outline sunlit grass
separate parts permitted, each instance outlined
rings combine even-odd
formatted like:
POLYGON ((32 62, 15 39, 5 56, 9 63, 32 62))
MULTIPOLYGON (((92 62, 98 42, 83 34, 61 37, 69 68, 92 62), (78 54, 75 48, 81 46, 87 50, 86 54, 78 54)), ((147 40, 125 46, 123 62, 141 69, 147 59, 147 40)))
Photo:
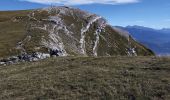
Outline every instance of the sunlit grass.
POLYGON ((15 65, 5 66, 0 66, 0 99, 38 99, 36 100, 52 99, 79 100, 85 99, 90 100, 152 100, 169 100, 170 98, 170 58, 144 57, 97 57, 99 58, 91 57, 59 57, 32 63, 23 63, 15 65))

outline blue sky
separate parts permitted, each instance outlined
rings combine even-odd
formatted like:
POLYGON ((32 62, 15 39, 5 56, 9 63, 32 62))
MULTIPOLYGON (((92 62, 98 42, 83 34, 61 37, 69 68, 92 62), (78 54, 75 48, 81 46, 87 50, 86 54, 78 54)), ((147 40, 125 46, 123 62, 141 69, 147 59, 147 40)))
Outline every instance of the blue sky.
POLYGON ((16 10, 29 9, 45 7, 53 3, 53 4, 60 3, 61 6, 63 4, 73 6, 90 12, 95 13, 102 16, 108 20, 108 24, 109 23, 114 26, 117 25, 121 26, 134 25, 139 25, 154 28, 170 28, 170 0, 64 0, 66 1, 62 0, 1 0, 0 3, 0 10, 16 10))

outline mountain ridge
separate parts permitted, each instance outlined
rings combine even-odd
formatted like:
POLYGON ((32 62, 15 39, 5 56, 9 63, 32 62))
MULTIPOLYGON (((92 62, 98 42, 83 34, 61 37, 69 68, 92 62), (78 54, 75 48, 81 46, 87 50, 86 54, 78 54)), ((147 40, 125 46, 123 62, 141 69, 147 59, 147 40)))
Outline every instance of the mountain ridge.
POLYGON ((146 56, 155 54, 152 51, 135 41, 131 36, 126 33, 122 32, 119 30, 114 28, 110 25, 107 22, 103 17, 78 9, 69 7, 50 7, 48 8, 38 9, 34 10, 10 12, 0 12, 0 22, 1 20, 0 26, 3 26, 4 28, 0 33, 4 38, 0 42, 10 46, 8 48, 4 45, 0 45, 0 48, 6 48, 1 50, 0 51, 1 57, 10 55, 14 56, 19 55, 19 56, 13 58, 22 58, 33 61, 32 60, 44 58, 52 56, 113 56, 117 55, 132 56, 142 55, 146 56), (10 39, 14 34, 14 31, 16 35, 13 42, 10 39), (6 51, 6 54, 2 53, 6 51), (6 33, 4 36, 4 32, 6 33))

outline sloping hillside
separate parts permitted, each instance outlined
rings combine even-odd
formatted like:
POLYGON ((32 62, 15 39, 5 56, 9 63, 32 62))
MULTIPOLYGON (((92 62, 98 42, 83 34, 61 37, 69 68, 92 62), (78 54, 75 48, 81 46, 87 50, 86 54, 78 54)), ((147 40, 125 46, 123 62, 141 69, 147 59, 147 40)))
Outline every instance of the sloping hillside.
POLYGON ((140 57, 80 57, 58 57, 56 58, 50 59, 39 61, 40 62, 23 63, 16 65, 4 66, 0 66, 0 99, 3 100, 170 100, 170 58, 140 57))
POLYGON ((153 55, 153 52, 143 46, 135 41, 127 34, 122 33, 117 30, 113 29, 106 21, 106 20, 101 17, 97 15, 86 12, 79 9, 72 8, 68 7, 49 7, 51 8, 38 9, 34 10, 22 11, 14 11, 0 12, 0 58, 4 57, 13 56, 26 54, 24 55, 40 54, 42 56, 46 55, 45 57, 50 55, 61 56, 103 56, 124 55, 135 56, 139 55, 143 55, 147 56, 149 55, 153 55))

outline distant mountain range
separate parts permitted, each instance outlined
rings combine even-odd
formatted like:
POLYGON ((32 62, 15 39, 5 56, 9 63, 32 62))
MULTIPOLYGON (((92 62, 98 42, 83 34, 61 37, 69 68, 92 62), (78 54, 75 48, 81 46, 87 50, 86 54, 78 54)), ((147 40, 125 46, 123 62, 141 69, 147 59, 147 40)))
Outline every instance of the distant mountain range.
POLYGON ((159 29, 154 29, 146 27, 140 26, 129 26, 125 27, 115 26, 117 27, 125 30, 129 32, 134 38, 135 39, 146 46, 153 50, 157 55, 170 55, 170 27, 169 29, 167 28, 162 29, 158 30, 159 29))

